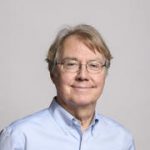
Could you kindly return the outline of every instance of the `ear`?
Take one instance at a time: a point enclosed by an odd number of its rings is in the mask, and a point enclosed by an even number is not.
[[[55,78],[54,80],[55,76],[54,78],[54,73],[50,73],[50,77],[53,83],[56,83],[54,82]]]
[[[54,84],[56,83],[57,77],[57,73],[58,72],[54,71],[50,73],[50,77]]]

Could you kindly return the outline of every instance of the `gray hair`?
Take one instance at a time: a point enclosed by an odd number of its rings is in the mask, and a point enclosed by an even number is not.
[[[75,36],[81,40],[87,47],[93,51],[97,50],[97,51],[103,55],[106,60],[106,67],[109,68],[110,66],[110,62],[112,58],[112,56],[100,33],[92,26],[84,24],[80,24],[78,25],[73,27],[69,26],[59,31],[54,41],[51,45],[49,49],[48,54],[46,60],[48,64],[48,68],[51,73],[55,67],[60,51],[63,49],[63,45],[66,39],[70,36]]]

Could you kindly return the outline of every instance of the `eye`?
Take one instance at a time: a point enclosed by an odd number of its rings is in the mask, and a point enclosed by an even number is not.
[[[73,68],[77,66],[78,66],[78,62],[74,61],[66,61],[65,63],[64,61],[64,66],[67,68]]]
[[[94,69],[99,69],[100,67],[100,63],[96,62],[91,62],[88,64],[89,68]]]

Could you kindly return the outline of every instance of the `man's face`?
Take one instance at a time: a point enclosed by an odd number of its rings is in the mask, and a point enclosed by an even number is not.
[[[51,77],[56,87],[57,91],[57,98],[61,104],[62,104],[66,107],[68,107],[72,108],[85,106],[89,105],[93,105],[95,106],[97,100],[101,94],[104,86],[106,74],[106,71],[105,66],[100,73],[95,73],[93,74],[88,72],[86,68],[86,65],[82,65],[78,71],[76,72],[69,72],[64,70],[61,64],[58,64],[55,69],[54,72]],[[70,36],[65,40],[63,48],[59,58],[60,61],[66,59],[73,59],[78,60],[81,64],[85,64],[90,61],[93,60],[99,60],[104,63],[105,61],[104,57],[98,52],[91,51],[86,45],[75,36]]]

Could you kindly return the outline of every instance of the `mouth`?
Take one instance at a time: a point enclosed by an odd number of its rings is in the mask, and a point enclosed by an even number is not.
[[[81,86],[76,85],[72,85],[72,89],[73,87],[74,89],[83,91],[88,90],[94,88],[94,86],[83,86],[79,85]]]

